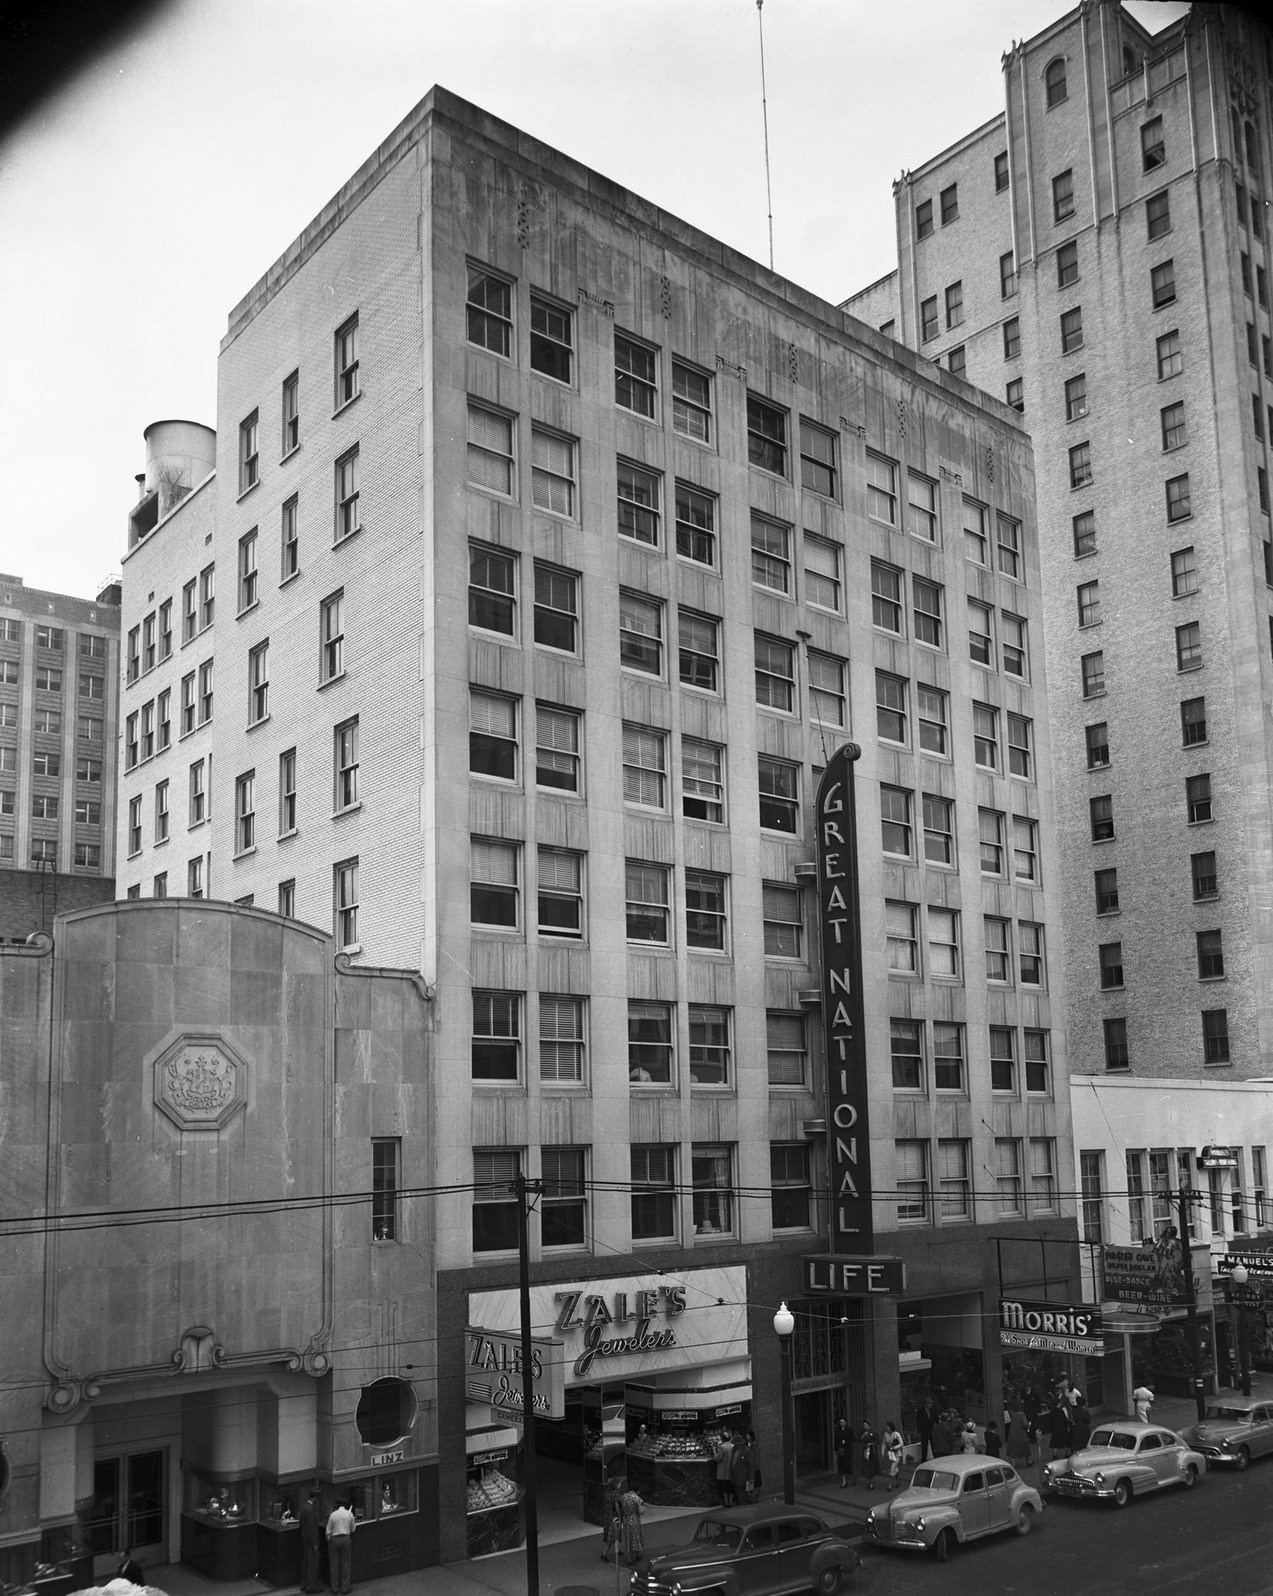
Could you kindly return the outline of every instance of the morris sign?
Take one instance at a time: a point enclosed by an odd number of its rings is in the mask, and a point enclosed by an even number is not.
[[[1085,1356],[1100,1356],[1103,1352],[1103,1329],[1100,1309],[1086,1305],[1069,1305],[1017,1299],[1000,1299],[1000,1347],[1056,1351]]]
[[[822,1008],[828,1087],[828,1165],[832,1198],[829,1251],[834,1254],[872,1254],[874,1246],[863,1003],[859,891],[853,765],[862,750],[848,742],[834,752],[820,782],[816,802],[817,851],[822,969]]]

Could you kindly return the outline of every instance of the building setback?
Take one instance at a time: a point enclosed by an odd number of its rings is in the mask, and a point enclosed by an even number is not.
[[[500,1515],[517,1496],[517,1435],[486,1383],[463,1382],[469,1327],[503,1337],[517,1324],[517,1176],[543,1184],[528,1223],[536,1333],[560,1342],[566,1419],[543,1423],[541,1445],[580,1466],[584,1432],[646,1472],[646,1493],[708,1490],[703,1437],[732,1425],[778,1436],[776,1307],[795,1309],[797,1445],[803,1464],[824,1464],[834,1415],[913,1420],[925,1392],[996,1412],[1003,1370],[983,1331],[1001,1280],[1026,1297],[1075,1281],[1065,1050],[1052,1028],[1061,972],[1049,949],[1057,876],[1031,447],[1016,413],[682,222],[446,92],[435,88],[234,309],[220,355],[215,479],[134,538],[124,572],[126,636],[169,603],[193,621],[159,674],[124,687],[124,723],[162,690],[176,694],[167,745],[124,742],[120,890],[150,897],[157,877],[330,928],[345,959],[419,969],[433,994],[435,1107],[425,1168],[403,1165],[406,1185],[435,1184],[439,1380],[437,1529],[444,1559],[517,1534]],[[847,739],[861,745],[856,781],[874,1255],[904,1261],[905,1285],[876,1300],[806,1284],[800,1256],[827,1254],[827,1127],[812,815],[819,772]],[[1005,641],[992,672],[966,658],[968,582]],[[992,556],[974,573],[965,565],[962,508],[978,503]],[[692,1460],[692,1484],[662,1478],[648,1436]]]
[[[49,932],[56,913],[113,897],[120,592],[118,582],[107,584],[94,602],[26,587],[20,577],[0,573],[0,873],[0,940],[19,942],[34,932]]]

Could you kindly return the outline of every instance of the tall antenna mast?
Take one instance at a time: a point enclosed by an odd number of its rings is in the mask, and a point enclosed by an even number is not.
[[[762,97],[762,118],[764,133],[764,153],[768,217],[769,266],[772,271],[774,267],[772,189],[771,189],[765,76],[763,29],[763,0],[756,0],[758,16]]]

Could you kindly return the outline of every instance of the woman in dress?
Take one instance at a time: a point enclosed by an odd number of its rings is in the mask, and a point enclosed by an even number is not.
[[[618,1500],[619,1534],[619,1553],[633,1566],[644,1553],[643,1529],[641,1516],[643,1503],[636,1491],[625,1482]]]
[[[854,1449],[854,1478],[860,1473],[864,1478],[867,1490],[873,1490],[873,1481],[879,1467],[879,1452],[878,1439],[870,1423],[865,1421]]]
[[[837,1422],[834,1441],[836,1464],[840,1477],[840,1488],[846,1489],[854,1472],[854,1455],[857,1439],[854,1429],[847,1419],[842,1417]]]

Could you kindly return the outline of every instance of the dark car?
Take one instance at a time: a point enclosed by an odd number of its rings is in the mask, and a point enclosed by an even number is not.
[[[850,1525],[834,1527],[813,1511],[780,1505],[718,1510],[700,1520],[689,1543],[643,1557],[631,1579],[632,1596],[690,1596],[697,1592],[720,1592],[722,1596],[790,1596],[812,1590],[822,1596],[834,1596],[846,1587],[860,1559],[847,1538],[853,1531]]]
[[[1239,1470],[1246,1469],[1252,1458],[1273,1451],[1273,1403],[1256,1399],[1236,1398],[1208,1405],[1204,1419],[1183,1432],[1184,1438],[1212,1464],[1228,1464]]]

